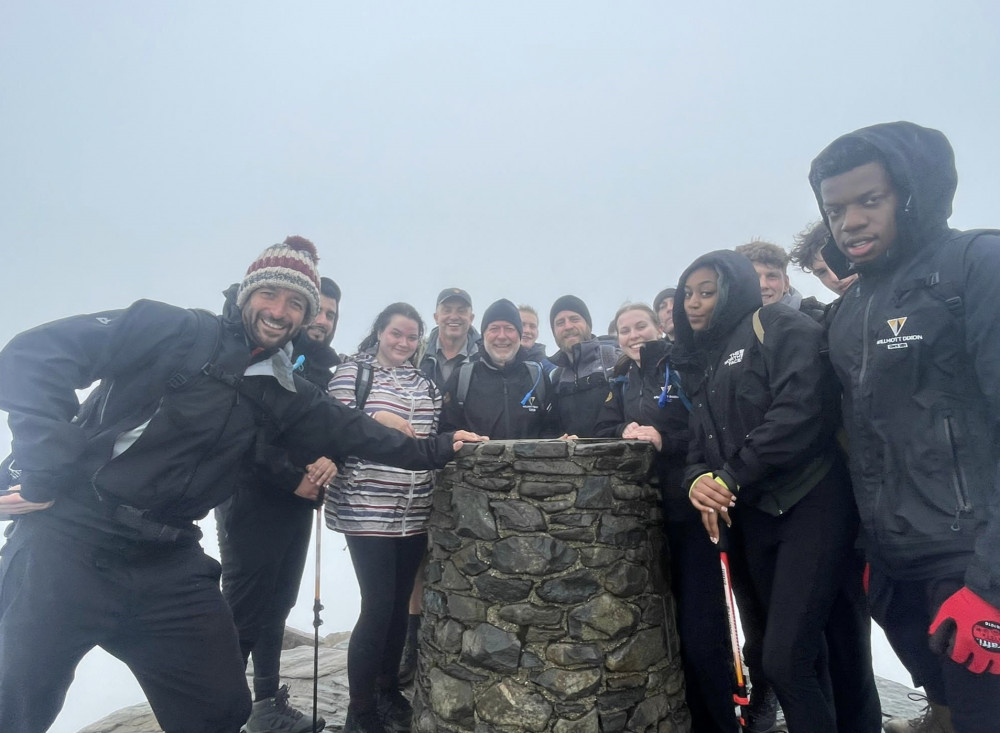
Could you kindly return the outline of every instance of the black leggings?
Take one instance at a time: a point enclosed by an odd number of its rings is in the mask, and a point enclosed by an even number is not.
[[[409,599],[417,572],[425,552],[427,539],[425,534],[406,537],[376,537],[356,535],[345,535],[361,593],[361,612],[350,639],[348,653],[348,675],[351,707],[359,712],[370,709],[374,705],[376,690],[381,689],[394,689],[398,687],[398,670],[406,635]]]
[[[843,607],[838,598],[849,587],[848,574],[852,567],[857,521],[849,481],[839,463],[797,504],[781,516],[771,516],[751,506],[740,506],[733,519],[742,525],[743,546],[754,587],[767,612],[763,651],[763,672],[774,687],[784,711],[790,733],[834,733],[845,728],[837,720],[860,708],[866,711],[860,732],[879,729],[878,710],[866,633],[857,627],[841,623]],[[838,651],[828,668],[827,646]],[[831,624],[831,613],[835,607],[839,609],[838,618]]]

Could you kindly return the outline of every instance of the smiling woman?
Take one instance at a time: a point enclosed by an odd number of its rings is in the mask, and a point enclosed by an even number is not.
[[[398,672],[407,628],[407,609],[413,584],[426,546],[426,525],[431,509],[432,472],[411,472],[349,456],[327,495],[325,513],[328,527],[344,534],[361,591],[362,608],[348,648],[349,711],[344,730],[359,733],[381,731],[379,716],[400,722],[408,731],[411,709],[399,690]],[[415,438],[437,434],[441,402],[440,393],[412,362],[423,333],[423,322],[414,308],[406,303],[393,303],[378,315],[367,338],[359,346],[359,353],[338,367],[329,385],[329,394],[349,407],[363,411],[380,422]]]

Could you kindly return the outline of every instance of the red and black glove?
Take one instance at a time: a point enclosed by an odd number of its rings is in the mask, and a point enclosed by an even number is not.
[[[1000,610],[988,603],[968,588],[964,586],[943,602],[929,629],[931,649],[940,654],[947,653],[953,661],[966,667],[975,674],[990,673],[1000,675]]]

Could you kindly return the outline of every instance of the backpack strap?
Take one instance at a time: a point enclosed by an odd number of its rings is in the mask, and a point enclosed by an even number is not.
[[[167,390],[176,390],[181,388],[192,378],[200,373],[206,373],[227,383],[231,381],[225,377],[213,362],[219,350],[222,338],[222,325],[217,316],[208,311],[201,309],[190,309],[197,316],[197,329],[194,343],[187,356],[185,363],[166,381]]]
[[[605,378],[610,383],[614,369],[618,362],[619,356],[619,351],[613,346],[602,343],[600,345],[600,355]]]
[[[459,408],[464,409],[465,403],[468,393],[471,381],[474,362],[467,361],[460,365],[456,394],[456,400]]]
[[[357,362],[357,372],[355,382],[355,393],[356,409],[363,410],[371,391],[373,382],[373,368],[371,364],[365,361]]]
[[[540,404],[544,405],[546,388],[543,366],[538,361],[528,360],[523,362],[528,369],[532,379],[532,387],[520,402],[522,406],[526,404],[532,395],[536,396]]]
[[[761,321],[760,314],[761,308],[759,308],[753,313],[752,320],[752,325],[754,332],[758,340],[762,345],[764,342],[764,328]]]

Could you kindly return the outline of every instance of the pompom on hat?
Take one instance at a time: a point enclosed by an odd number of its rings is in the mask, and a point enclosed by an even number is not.
[[[300,236],[289,236],[280,244],[274,244],[263,251],[259,257],[250,264],[237,293],[236,302],[237,307],[242,308],[254,291],[264,286],[283,288],[299,292],[306,298],[309,308],[305,321],[310,322],[320,310],[320,279],[317,269],[318,255],[313,242]]]

